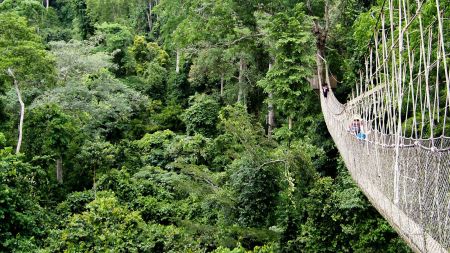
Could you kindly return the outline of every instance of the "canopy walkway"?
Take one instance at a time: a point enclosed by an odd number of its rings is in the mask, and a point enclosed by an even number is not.
[[[450,138],[445,134],[449,131],[450,111],[450,79],[447,61],[444,27],[449,27],[450,22],[441,8],[439,0],[414,2],[405,0],[386,0],[380,12],[374,32],[374,39],[364,64],[365,70],[361,71],[355,94],[346,104],[341,104],[336,98],[333,92],[329,92],[326,98],[321,91],[321,105],[327,126],[353,178],[371,202],[416,252],[449,252],[450,246]],[[349,127],[357,119],[360,125],[357,131],[366,134],[358,137],[353,128]]]

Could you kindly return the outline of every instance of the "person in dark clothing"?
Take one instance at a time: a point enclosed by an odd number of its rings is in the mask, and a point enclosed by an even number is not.
[[[325,82],[322,86],[322,89],[324,97],[326,98],[329,90],[328,86]]]

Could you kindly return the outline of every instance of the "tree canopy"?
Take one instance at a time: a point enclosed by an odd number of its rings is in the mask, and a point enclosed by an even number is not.
[[[318,72],[317,53],[328,59],[331,71],[341,80],[335,95],[345,98],[358,75],[365,46],[370,42],[374,22],[373,13],[380,10],[381,1],[351,0],[294,1],[290,0],[45,0],[0,0],[0,252],[7,252],[283,252],[412,252],[369,202],[353,182],[327,132],[316,92],[310,88],[309,79]],[[428,24],[432,16],[431,3],[427,1],[424,21]],[[24,147],[14,154],[13,150],[22,143]]]

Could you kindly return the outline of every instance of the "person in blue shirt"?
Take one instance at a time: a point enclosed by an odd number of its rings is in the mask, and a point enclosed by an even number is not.
[[[364,131],[364,130],[361,117],[360,117],[357,115],[355,115],[353,120],[350,125],[348,131],[355,135],[357,139],[361,140],[365,140],[367,136],[366,135]]]

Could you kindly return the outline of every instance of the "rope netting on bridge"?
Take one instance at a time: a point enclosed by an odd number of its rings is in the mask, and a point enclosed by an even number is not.
[[[375,26],[373,39],[357,85],[350,101],[342,105],[331,91],[326,98],[321,94],[321,104],[327,126],[352,176],[371,202],[416,252],[448,252],[450,247],[450,79],[447,59],[445,38],[450,35],[444,28],[450,26],[450,18],[445,10],[450,5],[450,1],[435,1],[385,0],[382,6]],[[326,78],[329,82],[328,69]]]

